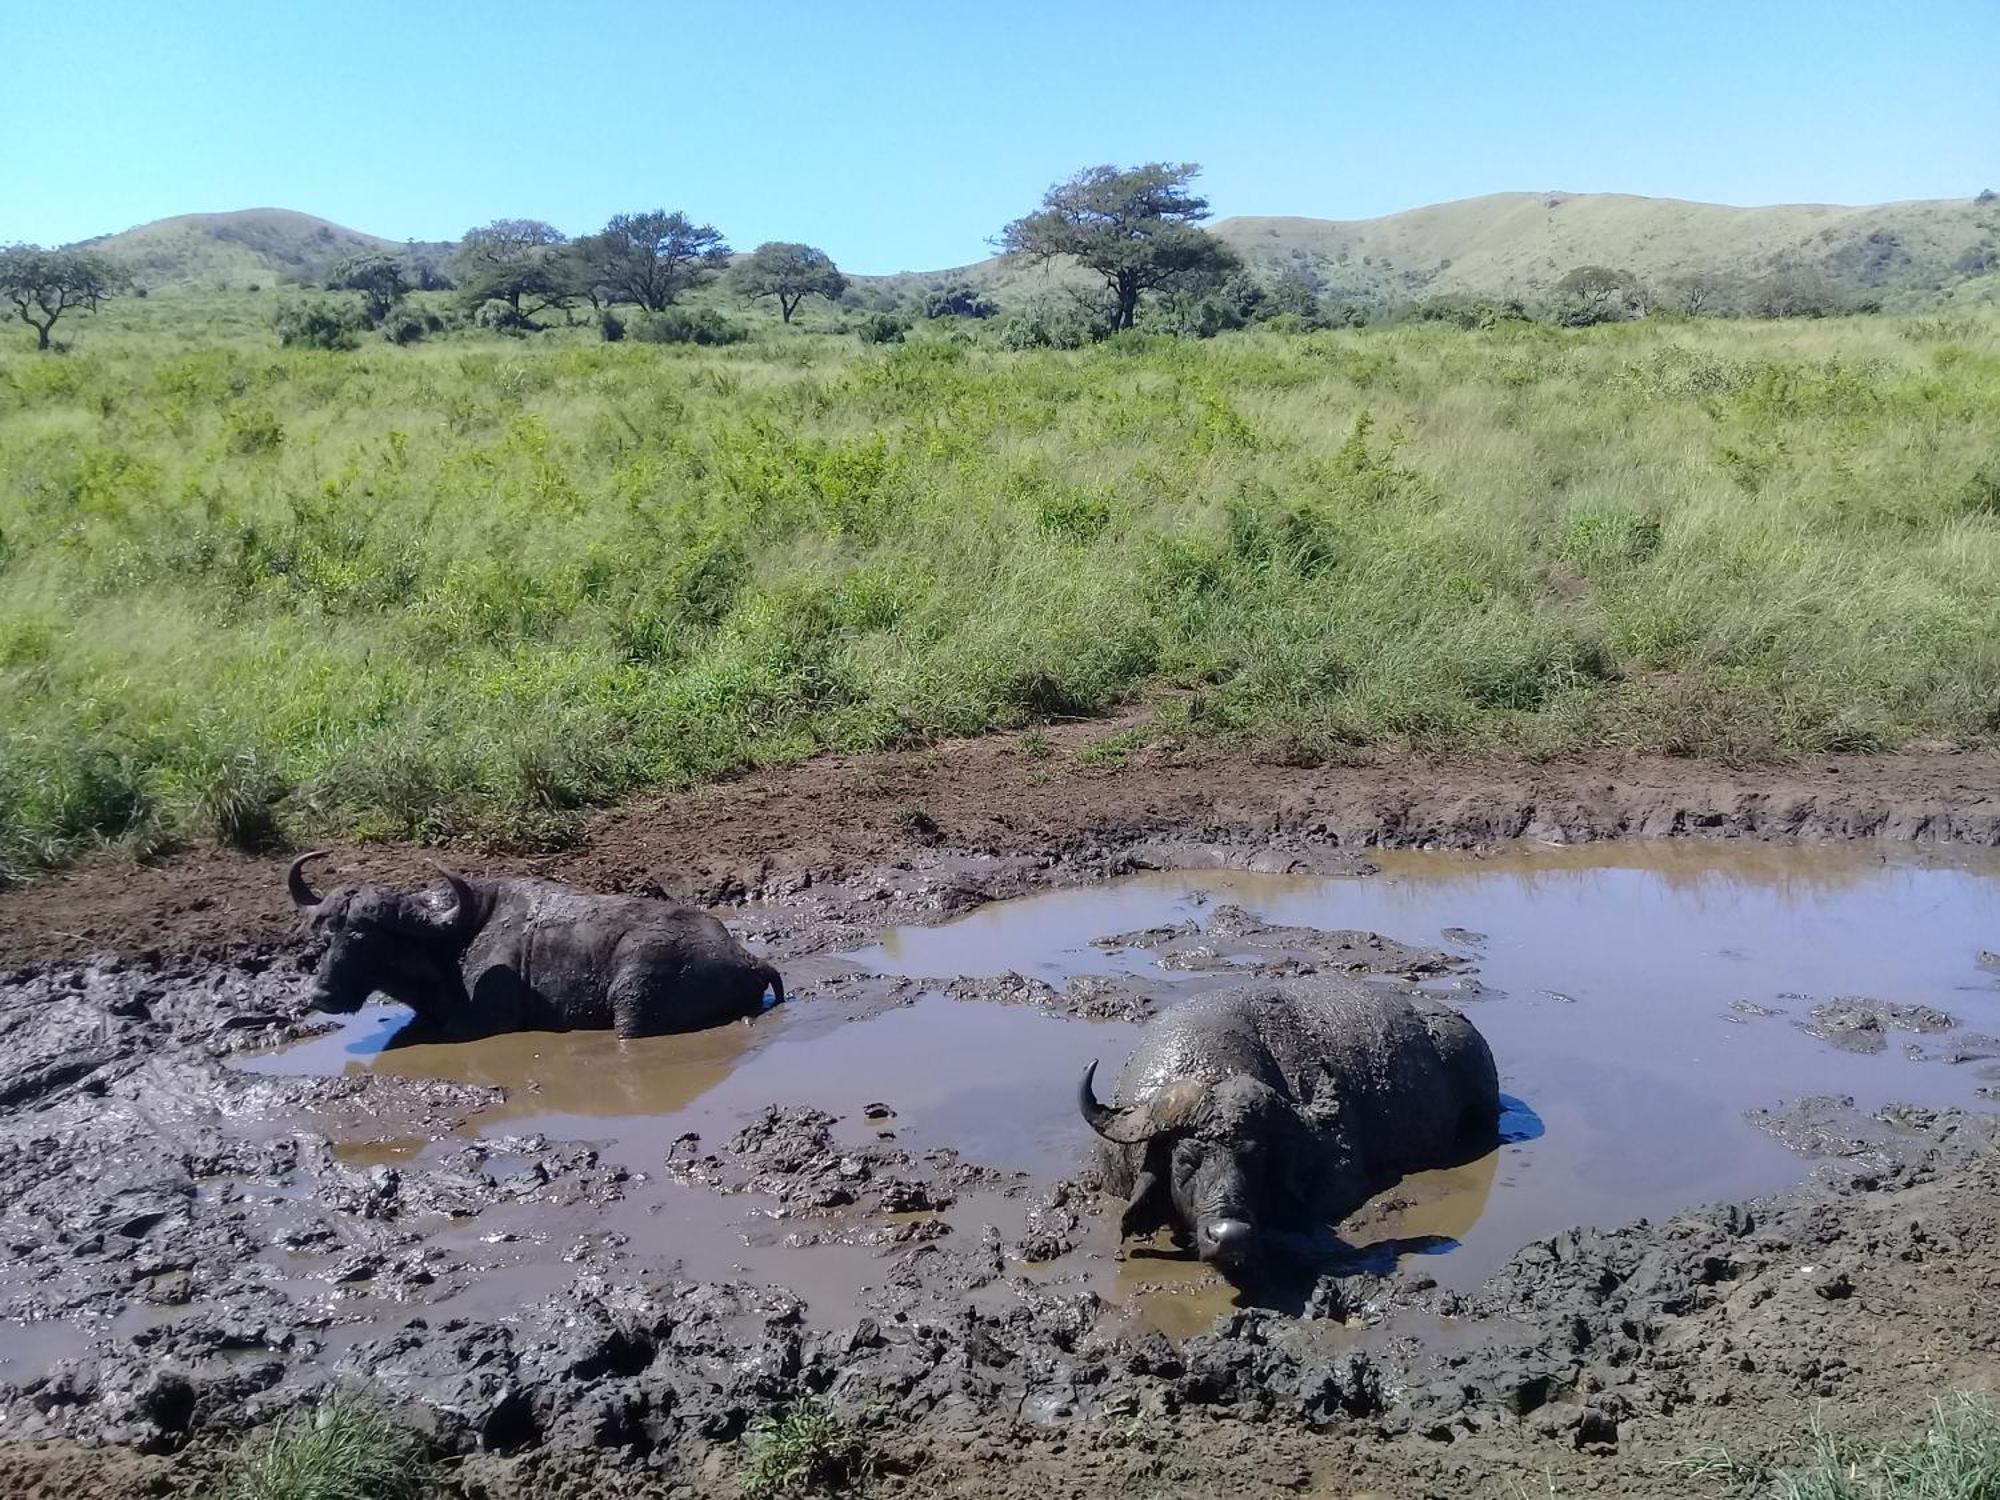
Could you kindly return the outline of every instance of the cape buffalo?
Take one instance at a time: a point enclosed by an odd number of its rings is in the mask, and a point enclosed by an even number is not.
[[[1486,1043],[1463,1016],[1433,1000],[1368,990],[1348,981],[1323,978],[1246,986],[1191,999],[1152,1020],[1120,1077],[1115,1108],[1095,1099],[1093,1062],[1083,1077],[1078,1097],[1084,1118],[1100,1137],[1108,1187],[1128,1197],[1120,1232],[1133,1237],[1170,1225],[1178,1240],[1230,1273],[1247,1268],[1260,1252],[1267,1228],[1307,1229],[1336,1223],[1406,1173],[1459,1164],[1495,1144],[1500,1105],[1495,1066]]]
[[[426,1036],[465,1038],[519,1030],[614,1029],[625,1038],[697,1029],[759,1012],[767,987],[782,1002],[783,983],[775,969],[747,952],[714,916],[658,900],[589,894],[544,881],[521,877],[468,879],[439,865],[447,890],[410,894],[374,885],[340,887],[321,897],[309,886],[304,868],[324,850],[295,859],[286,878],[291,898],[327,943],[310,998],[316,1010],[351,1014],[376,991],[413,1008]]]

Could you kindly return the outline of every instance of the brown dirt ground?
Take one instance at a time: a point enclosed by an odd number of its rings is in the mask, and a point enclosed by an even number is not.
[[[1077,753],[1109,732],[1102,722],[1057,727],[1039,755],[1020,737],[992,737],[891,756],[831,756],[683,794],[652,799],[595,818],[572,848],[551,856],[453,854],[471,871],[523,870],[595,889],[651,888],[708,902],[727,901],[791,871],[824,876],[893,857],[919,843],[972,853],[1049,855],[1084,845],[1159,834],[1229,840],[1280,836],[1367,847],[1469,847],[1522,837],[1568,842],[1625,835],[1827,839],[1866,838],[2000,845],[2000,754],[1954,753],[1825,758],[1784,768],[1741,768],[1681,760],[1606,757],[1556,763],[1394,764],[1306,769],[1231,758],[1164,759],[1140,754],[1122,766],[1083,765]],[[204,845],[142,867],[114,860],[0,893],[0,967],[101,952],[199,954],[285,936],[293,921],[282,891],[283,860]],[[384,844],[343,852],[345,864],[389,881],[426,875],[418,849]]]

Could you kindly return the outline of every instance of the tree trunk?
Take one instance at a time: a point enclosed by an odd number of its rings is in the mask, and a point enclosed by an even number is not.
[[[779,297],[781,308],[781,323],[788,325],[795,309],[798,304],[799,298],[790,298],[780,292]]]
[[[1121,275],[1116,284],[1117,307],[1113,325],[1113,332],[1128,330],[1135,326],[1136,305],[1139,297],[1139,288],[1127,277]]]
[[[51,346],[51,340],[50,333],[55,319],[51,318],[47,323],[34,323],[38,337],[38,351],[48,351]]]

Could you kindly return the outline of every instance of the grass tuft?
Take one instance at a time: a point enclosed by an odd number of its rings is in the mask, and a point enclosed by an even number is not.
[[[251,1438],[230,1468],[217,1500],[417,1500],[428,1491],[430,1476],[413,1437],[374,1408],[350,1400],[337,1400],[321,1408],[288,1416],[265,1435]]]

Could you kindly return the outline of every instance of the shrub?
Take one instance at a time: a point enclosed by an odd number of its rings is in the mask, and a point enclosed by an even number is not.
[[[538,326],[505,301],[494,299],[480,304],[472,313],[472,323],[475,328],[520,337],[538,330]]]
[[[996,304],[974,290],[969,284],[961,282],[930,289],[923,301],[923,315],[930,319],[950,317],[985,319],[994,316],[999,310]]]
[[[406,346],[420,341],[432,334],[443,331],[443,321],[437,314],[423,310],[402,306],[389,313],[383,322],[382,331],[386,341],[399,346]]]
[[[274,452],[283,444],[285,437],[284,427],[270,407],[259,406],[230,411],[224,421],[229,451],[240,456]]]
[[[997,341],[1004,349],[1021,350],[1043,348],[1073,350],[1082,348],[1100,338],[1103,330],[1091,316],[1079,310],[1044,305],[1023,310],[995,321]]]
[[[299,347],[335,351],[346,351],[358,348],[367,326],[359,308],[350,303],[327,298],[318,298],[282,306],[273,317],[273,324],[284,347]]]
[[[877,313],[859,322],[855,331],[863,344],[898,344],[903,342],[911,326],[906,318],[890,313]]]
[[[635,316],[627,326],[628,334],[635,340],[646,343],[715,346],[744,342],[749,337],[747,330],[710,308],[690,309],[671,307],[659,312]]]

